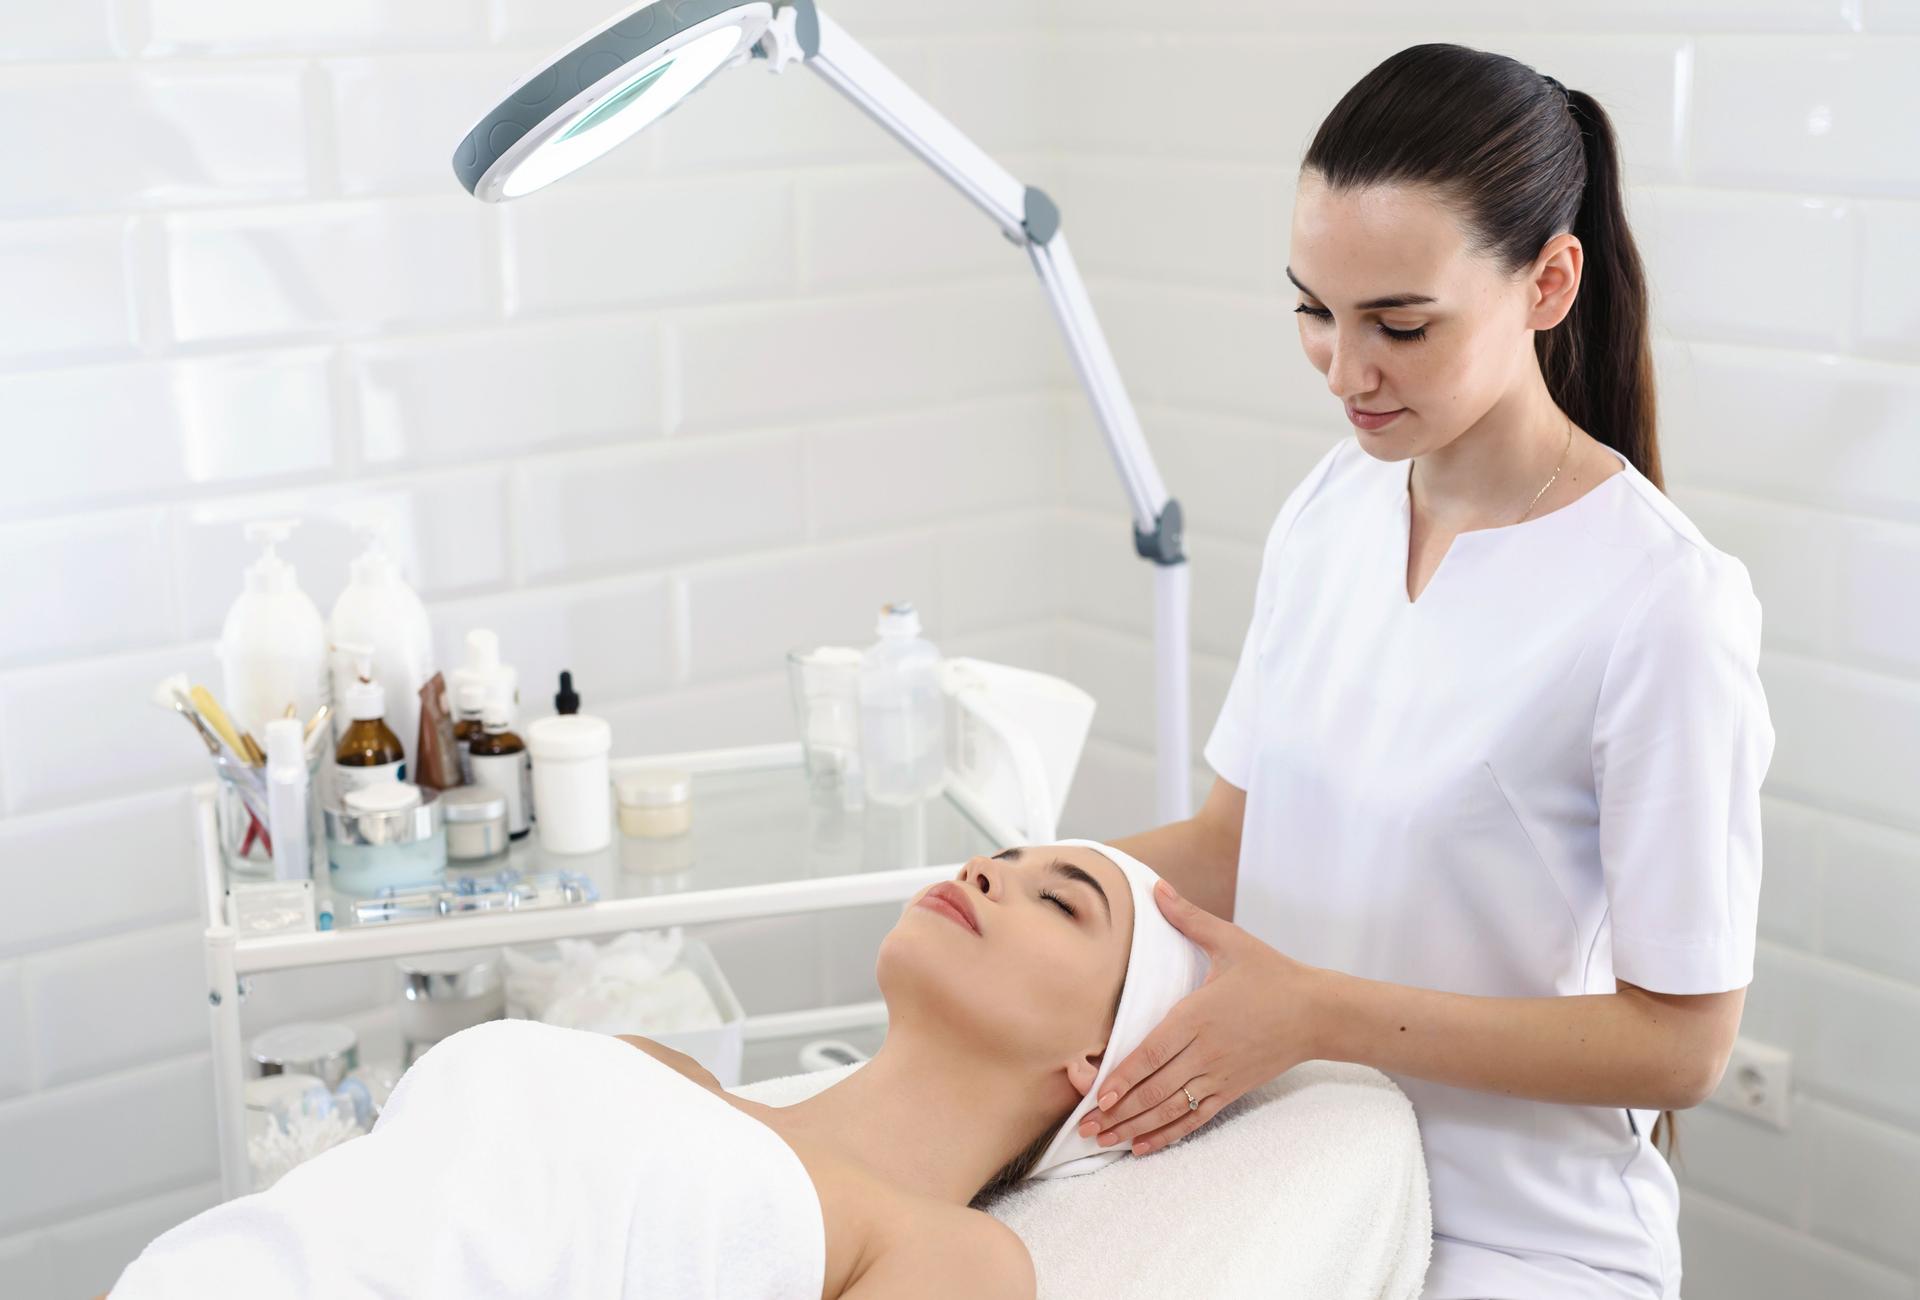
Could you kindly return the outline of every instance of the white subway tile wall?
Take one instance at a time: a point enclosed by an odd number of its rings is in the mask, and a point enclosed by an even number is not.
[[[809,639],[864,640],[878,599],[912,595],[942,647],[1063,672],[1101,701],[1063,832],[1108,837],[1140,828],[1153,791],[1151,597],[1113,471],[1026,259],[933,173],[806,70],[734,69],[653,129],[565,184],[496,210],[460,192],[447,158],[494,96],[619,0],[361,0],[307,7],[224,0],[12,0],[0,22],[0,118],[49,124],[0,147],[0,440],[0,898],[0,1295],[92,1296],[148,1238],[217,1197],[187,785],[205,775],[193,739],[146,696],[172,670],[219,685],[212,645],[247,558],[247,520],[299,517],[285,552],[324,612],[343,583],[360,524],[382,525],[429,608],[443,662],[469,626],[497,627],[535,709],[567,667],[626,753],[767,741],[791,733],[783,651]],[[1920,109],[1920,9],[1890,0],[1568,0],[1551,6],[1370,0],[1335,7],[1195,0],[841,0],[834,17],[1018,176],[1053,195],[1165,479],[1187,508],[1194,569],[1194,767],[1244,634],[1262,539],[1281,500],[1345,423],[1297,344],[1284,268],[1298,157],[1324,113],[1374,62],[1417,40],[1450,39],[1512,53],[1601,98],[1619,126],[1654,297],[1664,447],[1675,501],[1750,569],[1766,614],[1764,675],[1781,742],[1767,790],[1760,956],[1743,1032],[1796,1053],[1792,1130],[1780,1135],[1705,1107],[1681,1117],[1689,1300],[1920,1294],[1920,1053],[1920,813],[1911,797],[1920,733],[1920,160],[1907,129]],[[375,968],[263,981],[247,1022],[353,1011],[386,986]],[[827,931],[745,929],[721,942],[783,945],[849,999],[870,995]]]

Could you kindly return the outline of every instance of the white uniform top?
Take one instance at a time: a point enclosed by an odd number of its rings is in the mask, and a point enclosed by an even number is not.
[[[1460,533],[1415,603],[1408,600],[1409,464],[1378,461],[1349,437],[1330,450],[1285,501],[1266,543],[1251,626],[1205,756],[1220,776],[1247,792],[1234,921],[1295,959],[1371,979],[1496,998],[1615,993],[1616,978],[1658,993],[1699,994],[1742,988],[1751,982],[1761,864],[1759,789],[1775,739],[1756,669],[1762,618],[1744,565],[1716,549],[1631,463],[1569,504],[1514,525]],[[1658,1111],[1544,1102],[1392,1075],[1417,1111],[1431,1182],[1434,1247],[1423,1300],[1678,1297],[1677,1183],[1648,1135]]]

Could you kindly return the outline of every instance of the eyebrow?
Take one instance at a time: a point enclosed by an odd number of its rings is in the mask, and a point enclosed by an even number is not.
[[[1056,858],[1050,862],[1047,869],[1052,874],[1089,885],[1098,896],[1106,913],[1109,926],[1111,923],[1111,907],[1107,894],[1097,879],[1085,870],[1075,865]],[[999,860],[1019,862],[1022,851],[1017,846],[1002,851],[993,856]]]
[[[1373,299],[1357,304],[1356,310],[1365,311],[1387,309],[1432,303],[1438,301],[1434,297],[1409,293],[1403,293]],[[1288,266],[1285,272],[1289,280],[1302,291],[1315,298],[1321,297],[1302,283]]]

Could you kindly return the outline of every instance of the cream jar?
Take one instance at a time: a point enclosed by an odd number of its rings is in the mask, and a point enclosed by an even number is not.
[[[250,1040],[249,1051],[255,1077],[266,1078],[282,1074],[312,1077],[330,1089],[339,1087],[349,1072],[359,1066],[358,1038],[350,1027],[333,1022],[293,1022],[264,1031]]]
[[[401,983],[400,1025],[403,1043],[402,1067],[408,1067],[429,1047],[447,1037],[484,1022],[501,1018],[505,1013],[505,990],[502,960],[498,948],[403,956],[395,960]]]
[[[482,860],[505,853],[509,847],[507,795],[489,786],[465,785],[442,791],[438,799],[445,827],[448,860],[463,862]]]
[[[691,775],[676,769],[655,768],[623,773],[615,782],[620,826],[623,836],[654,839],[685,835],[691,827]]]
[[[387,888],[408,888],[441,883],[445,876],[447,845],[440,804],[434,793],[407,783],[385,780],[345,792],[341,806],[323,809],[333,887],[350,895],[371,896]]]

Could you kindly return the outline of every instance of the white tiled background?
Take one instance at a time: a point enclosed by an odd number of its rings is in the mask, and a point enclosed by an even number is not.
[[[501,210],[468,199],[446,161],[465,128],[528,63],[604,15],[614,0],[7,0],[0,27],[0,721],[0,1295],[92,1295],[152,1236],[216,1194],[185,785],[204,774],[193,738],[145,701],[153,681],[176,668],[217,685],[210,647],[245,560],[244,521],[290,511],[306,520],[287,551],[324,611],[344,580],[354,518],[389,517],[445,655],[468,625],[497,626],[536,703],[564,665],[628,752],[786,737],[783,648],[810,638],[861,641],[879,598],[912,595],[942,648],[1054,669],[1092,689],[1102,704],[1065,830],[1109,837],[1139,828],[1150,797],[1149,575],[1131,555],[1120,494],[1026,260],[936,177],[805,70],[737,69],[588,173]],[[1796,1053],[1792,1130],[1780,1136],[1706,1108],[1681,1117],[1689,1300],[1920,1295],[1920,587],[1920,146],[1920,6],[1909,0],[1473,3],[1446,7],[1377,0],[1330,6],[1243,0],[842,0],[829,11],[1012,171],[1055,197],[1162,470],[1193,524],[1196,745],[1211,722],[1247,619],[1260,539],[1285,493],[1345,423],[1298,348],[1283,276],[1295,164],[1323,113],[1376,61],[1433,38],[1503,50],[1601,98],[1625,141],[1633,218],[1653,279],[1664,441],[1673,496],[1716,543],[1747,561],[1766,610],[1764,675],[1780,738],[1768,796],[1762,941],[1744,1032]]]

